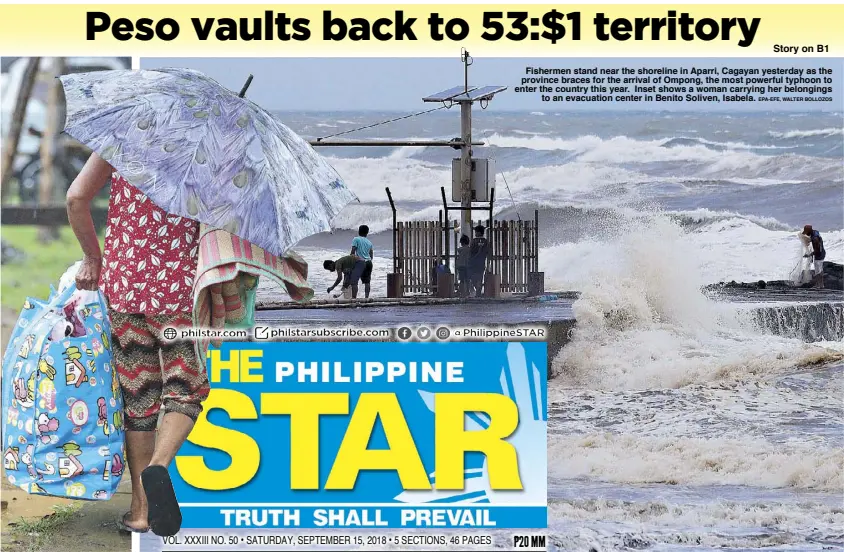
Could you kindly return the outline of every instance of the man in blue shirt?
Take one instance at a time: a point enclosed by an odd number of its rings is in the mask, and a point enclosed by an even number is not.
[[[356,272],[360,270],[361,274],[352,274],[352,281],[356,282],[358,279],[364,284],[365,298],[369,298],[370,294],[370,285],[373,266],[372,260],[373,256],[373,243],[367,238],[369,231],[368,225],[361,225],[359,228],[359,235],[352,240],[351,254],[356,256],[364,261],[363,267],[361,269],[356,268]]]

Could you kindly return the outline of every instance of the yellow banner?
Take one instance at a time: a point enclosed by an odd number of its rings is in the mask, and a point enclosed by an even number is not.
[[[640,56],[841,57],[844,53],[844,5],[605,5],[513,4],[464,5],[447,4],[389,5],[378,4],[312,5],[269,4],[265,5],[71,5],[0,5],[0,51],[5,55],[100,55],[279,56],[453,56],[456,47],[464,47],[481,56],[580,56]]]

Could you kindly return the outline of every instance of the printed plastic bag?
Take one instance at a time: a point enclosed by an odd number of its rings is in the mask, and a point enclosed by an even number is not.
[[[71,286],[75,283],[75,277],[78,272],[79,268],[81,267],[82,261],[78,261],[70,266],[62,276],[59,283],[58,293],[61,293]]]
[[[27,492],[87,500],[107,500],[113,495],[124,471],[123,399],[112,363],[111,346],[111,328],[104,299],[100,292],[78,291],[74,283],[60,292],[53,291],[46,302],[27,298],[3,359],[3,424],[2,441],[7,479]]]

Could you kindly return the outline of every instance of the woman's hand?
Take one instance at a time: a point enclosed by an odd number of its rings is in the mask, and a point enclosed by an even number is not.
[[[75,281],[78,289],[84,290],[97,291],[99,284],[100,274],[102,266],[102,259],[85,256],[76,275]]]

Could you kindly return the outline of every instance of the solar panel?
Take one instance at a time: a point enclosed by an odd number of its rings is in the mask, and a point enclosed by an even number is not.
[[[442,102],[447,101],[457,96],[466,92],[465,86],[461,85],[437,93],[424,98],[423,97],[423,102]],[[478,88],[469,85],[468,90],[471,92]]]
[[[507,89],[507,86],[485,86],[471,90],[467,93],[460,94],[451,98],[454,101],[466,101],[464,100],[476,101],[488,99],[498,93]]]

